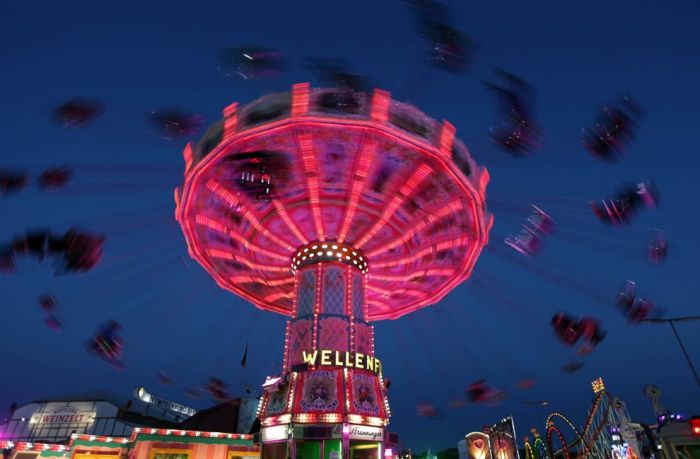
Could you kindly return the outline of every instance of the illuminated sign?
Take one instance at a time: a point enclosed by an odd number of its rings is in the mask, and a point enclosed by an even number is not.
[[[311,366],[337,366],[351,368],[363,369],[368,370],[380,375],[382,374],[382,367],[379,359],[365,354],[330,350],[315,350],[311,353],[307,353],[306,351],[302,351],[303,361]]]
[[[289,432],[287,425],[279,425],[277,426],[265,427],[261,429],[261,439],[263,443],[271,442],[272,441],[287,440]]]
[[[74,424],[83,424],[95,422],[94,421],[97,414],[95,411],[82,411],[73,406],[62,406],[55,408],[52,412],[34,413],[29,420],[29,424],[61,424],[65,423]]]
[[[156,397],[146,391],[144,387],[140,387],[136,389],[135,394],[137,398],[146,403],[152,404],[169,410],[184,414],[188,416],[192,416],[198,412],[195,409],[173,402]]]
[[[604,384],[602,378],[597,378],[596,380],[592,381],[592,387],[594,394],[597,394],[605,390]]]
[[[466,435],[467,455],[468,459],[491,459],[490,443],[488,435],[481,432],[473,432]]]
[[[359,440],[374,441],[379,442],[383,441],[383,428],[364,426],[351,426],[349,433],[349,438],[355,440]]]

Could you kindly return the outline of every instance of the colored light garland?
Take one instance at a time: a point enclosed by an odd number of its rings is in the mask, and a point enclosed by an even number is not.
[[[252,440],[254,436],[246,434],[237,434],[216,432],[198,431],[171,429],[143,428],[138,427],[133,429],[131,440],[133,441],[140,435],[176,436],[183,437],[197,437],[223,439],[231,439]]]

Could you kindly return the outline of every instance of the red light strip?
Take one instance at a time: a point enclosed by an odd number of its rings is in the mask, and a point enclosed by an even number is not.
[[[376,122],[386,123],[388,119],[389,106],[391,101],[391,97],[389,92],[379,89],[375,89],[373,95],[372,102],[371,115],[371,119]]]
[[[294,277],[287,277],[280,279],[271,280],[263,277],[251,276],[229,276],[229,281],[235,284],[238,283],[259,283],[268,286],[272,287],[286,284],[294,282]]]
[[[288,368],[289,358],[288,354],[289,350],[289,345],[291,329],[291,322],[287,320],[285,331],[285,339],[283,359],[283,363],[282,368],[285,372]],[[294,303],[296,307],[296,294],[294,297]],[[294,308],[294,312],[297,310]],[[257,416],[259,417],[260,412]]]
[[[273,272],[289,272],[289,268],[255,263],[243,257],[232,254],[231,251],[212,248],[207,248],[205,252],[209,257],[223,259],[233,260],[242,264],[251,269],[255,269],[260,271]]]
[[[346,238],[351,223],[357,208],[360,196],[367,178],[370,165],[372,164],[372,158],[376,150],[376,144],[371,144],[364,147],[364,139],[361,144],[361,149],[356,162],[353,175],[352,187],[338,239],[339,242],[344,242]]]
[[[99,436],[84,434],[72,434],[70,439],[69,446],[72,446],[73,442],[77,440],[84,441],[95,441],[105,443],[120,443],[124,444],[130,442],[130,439],[126,437],[117,437]]]
[[[318,317],[321,310],[322,300],[322,292],[321,287],[323,280],[323,269],[324,263],[318,263],[317,265],[316,286],[315,284],[316,292],[316,297],[315,299],[316,303],[314,306],[313,326],[312,343],[312,350],[318,349],[318,325],[319,327]]]
[[[449,240],[436,243],[419,251],[414,253],[413,255],[409,257],[386,261],[382,263],[373,263],[373,268],[384,268],[408,264],[420,259],[427,254],[438,252],[445,249],[449,249],[469,245],[470,239],[467,235],[459,238]]]
[[[301,134],[298,138],[302,153],[302,159],[308,185],[309,199],[314,220],[318,240],[325,241],[325,236],[322,224],[319,193],[318,174],[317,166],[318,164],[312,136],[308,134]]]
[[[304,236],[294,222],[289,216],[281,202],[277,199],[273,199],[273,204],[278,214],[296,237],[303,246],[309,243],[309,242]]]
[[[185,172],[184,170],[185,176],[191,167],[193,162],[193,142],[189,142],[183,151],[183,155],[185,163]]]
[[[247,249],[251,251],[276,260],[287,261],[289,257],[282,254],[265,249],[250,243],[249,239],[244,237],[239,233],[234,230],[230,230],[223,224],[208,216],[200,214],[196,214],[195,219],[195,223],[227,235],[234,240]]]
[[[347,368],[343,368],[344,385],[345,391],[345,407],[346,413],[350,413],[350,386],[351,384]]]
[[[174,190],[175,213],[175,218],[179,223],[179,217],[180,197],[180,192],[181,192],[179,187],[176,187]]]
[[[207,438],[230,439],[235,439],[252,440],[254,436],[246,434],[238,434],[214,432],[202,431],[195,431],[171,429],[141,428],[133,428],[131,439],[133,442],[139,434],[146,435],[173,436],[184,437],[200,437]]]
[[[404,275],[382,275],[375,272],[369,274],[369,277],[374,280],[380,280],[390,282],[404,282],[411,281],[416,278],[424,276],[450,276],[454,275],[456,270],[451,268],[435,268],[433,269],[427,269],[414,272]]]
[[[456,131],[455,127],[448,122],[447,121],[443,121],[440,134],[439,145],[439,151],[447,158],[451,158],[451,154],[452,146],[454,139]]]
[[[237,125],[237,109],[238,103],[234,102],[225,108],[223,112],[224,118],[224,132],[222,141],[228,140],[236,133]]]
[[[391,289],[387,290],[376,286],[370,286],[369,289],[371,291],[376,292],[386,297],[390,297],[391,295],[408,294],[415,297],[421,298],[426,296],[426,292],[421,290],[415,289],[407,289],[409,288],[401,289]]]
[[[484,195],[486,188],[490,180],[490,175],[488,171],[485,167],[482,167],[480,177],[479,175],[479,180],[478,185],[479,191],[482,196]]]
[[[394,197],[382,214],[379,220],[377,220],[373,226],[359,241],[353,245],[357,248],[362,248],[367,241],[379,231],[394,214],[394,213],[407,198],[411,196],[417,187],[431,174],[432,170],[427,164],[423,163],[419,167],[401,188],[399,193]]]
[[[368,314],[369,308],[367,300],[367,293],[368,281],[367,276],[363,276],[363,284],[364,282],[363,288],[363,294],[364,292],[363,301],[363,320],[367,321],[369,316]]]
[[[59,452],[66,451],[70,448],[65,445],[50,444],[46,443],[20,442],[16,442],[5,440],[0,440],[0,449],[14,449],[18,452],[31,451],[50,451]]]
[[[291,411],[294,399],[295,390],[297,386],[298,373],[292,373],[292,379],[288,396],[287,405],[287,411]],[[291,419],[291,415],[286,415],[289,416]]]
[[[263,234],[269,239],[291,251],[293,251],[294,247],[279,238],[266,229],[250,211],[249,212],[245,206],[240,206],[240,212],[251,224],[256,230]],[[228,203],[230,207],[235,209],[239,207],[240,201],[233,193],[218,183],[209,181],[206,186],[206,187]]]
[[[309,101],[310,85],[307,81],[306,83],[297,83],[292,86],[292,116],[298,116],[305,115],[308,113],[309,105]]]
[[[272,302],[276,301],[280,299],[285,299],[293,297],[291,293],[281,292],[276,292],[264,297],[264,300],[268,302]]]
[[[438,210],[435,214],[430,215],[425,219],[405,233],[400,238],[388,243],[384,244],[366,255],[369,257],[373,257],[390,250],[410,240],[428,226],[451,214],[461,212],[464,208],[461,201],[453,201]]]

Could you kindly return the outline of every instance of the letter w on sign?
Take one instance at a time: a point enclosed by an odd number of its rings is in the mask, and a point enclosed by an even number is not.
[[[303,361],[307,364],[311,366],[314,366],[317,357],[318,351],[319,350],[316,350],[312,353],[307,354],[306,351],[302,351]]]

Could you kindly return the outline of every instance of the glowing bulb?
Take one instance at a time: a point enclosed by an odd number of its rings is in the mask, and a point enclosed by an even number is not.
[[[332,245],[332,249],[336,250],[337,248],[338,250],[338,246],[336,245]]]
[[[333,252],[331,251],[327,251],[326,254],[328,256],[332,256],[333,254]]]
[[[324,253],[320,251],[316,253],[318,254],[316,255],[320,256]]]
[[[321,247],[324,249],[328,248],[328,245],[327,244],[323,244]]]

